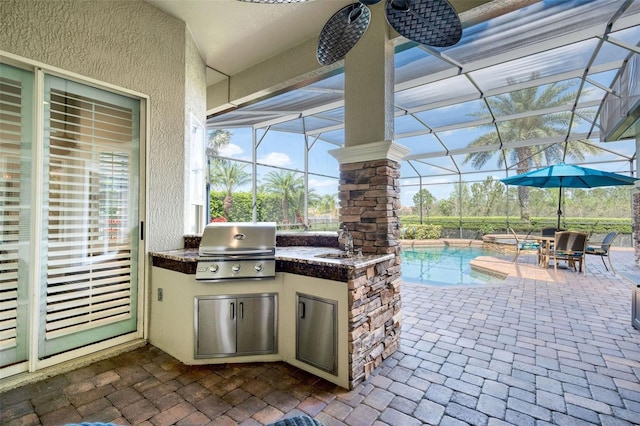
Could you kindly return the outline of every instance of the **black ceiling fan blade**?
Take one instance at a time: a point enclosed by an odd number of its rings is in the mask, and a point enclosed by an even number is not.
[[[369,26],[371,15],[370,9],[363,3],[356,2],[341,9],[332,16],[327,22],[320,33],[317,50],[317,56],[318,62],[322,65],[329,65],[343,58],[357,43]]]
[[[388,0],[385,7],[387,21],[397,32],[408,39],[425,45],[437,47],[446,47],[456,44],[462,36],[462,25],[457,13],[447,0]]]

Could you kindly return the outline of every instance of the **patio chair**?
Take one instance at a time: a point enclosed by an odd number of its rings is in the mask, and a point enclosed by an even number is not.
[[[618,235],[618,231],[613,231],[608,233],[600,243],[600,247],[589,245],[586,247],[585,252],[587,254],[600,256],[604,265],[606,270],[609,271],[604,259],[606,257],[611,267],[611,271],[616,274],[615,270],[611,262],[610,252],[610,248],[613,242]]]
[[[541,235],[544,236],[554,236],[558,229],[554,227],[549,227],[545,228],[542,228],[541,231]]]
[[[556,232],[561,230],[554,227],[547,227],[541,229],[541,236],[546,237],[550,237],[554,236]],[[540,243],[542,248],[544,249],[547,243],[546,241],[543,241]],[[553,247],[553,244],[552,243],[550,249],[554,248]]]
[[[555,233],[554,243],[554,247],[551,253],[551,257],[554,261],[554,271],[557,273],[558,262],[562,260],[567,261],[568,265],[576,270],[576,262],[579,266],[577,270],[586,274],[586,266],[584,265],[585,253],[588,234],[583,232],[569,231],[560,231]]]
[[[516,232],[510,227],[509,230],[513,235],[515,239],[515,243],[516,253],[512,263],[516,262],[522,250],[534,250],[539,251],[540,245],[536,241],[528,240],[529,234],[524,238],[520,238]]]

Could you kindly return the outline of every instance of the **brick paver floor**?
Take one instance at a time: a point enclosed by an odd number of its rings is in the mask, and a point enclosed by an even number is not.
[[[265,425],[287,416],[306,413],[327,425],[507,425],[640,425],[640,331],[631,327],[631,283],[620,274],[607,273],[598,258],[589,259],[587,276],[561,269],[556,280],[518,273],[498,286],[455,288],[403,285],[403,331],[400,350],[384,362],[367,381],[349,392],[283,363],[258,363],[217,366],[186,366],[151,345],[94,364],[0,394],[0,425],[58,425],[75,422],[111,422],[117,424],[168,425]],[[620,250],[612,254],[617,270],[640,276],[631,251]],[[522,256],[514,267],[520,270],[527,260]]]

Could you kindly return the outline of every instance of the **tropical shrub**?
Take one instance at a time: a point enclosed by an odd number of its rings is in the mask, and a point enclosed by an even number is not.
[[[412,225],[402,228],[400,238],[403,239],[417,239],[421,240],[438,239],[440,238],[442,230],[442,226],[429,224],[427,225]]]

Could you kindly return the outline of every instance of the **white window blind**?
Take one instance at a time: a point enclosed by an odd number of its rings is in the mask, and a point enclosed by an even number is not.
[[[46,196],[47,200],[46,249],[42,252],[46,257],[45,336],[47,341],[74,334],[73,345],[78,346],[78,339],[88,344],[104,336],[99,333],[85,333],[85,338],[79,338],[77,333],[124,322],[130,325],[122,330],[118,328],[109,335],[135,330],[136,256],[137,245],[138,155],[138,111],[128,103],[134,100],[52,78],[45,116],[49,118],[45,134],[48,144]],[[65,349],[53,346],[45,355]]]
[[[0,362],[0,366],[11,364],[26,359],[27,353],[26,341],[27,317],[29,245],[30,232],[31,154],[31,128],[33,81],[32,74],[6,65],[0,65]]]
[[[21,89],[18,82],[0,78],[0,207],[2,211],[0,226],[1,233],[0,258],[0,350],[16,346],[18,276],[19,211],[20,199],[20,179],[21,125],[20,121],[21,101]]]

